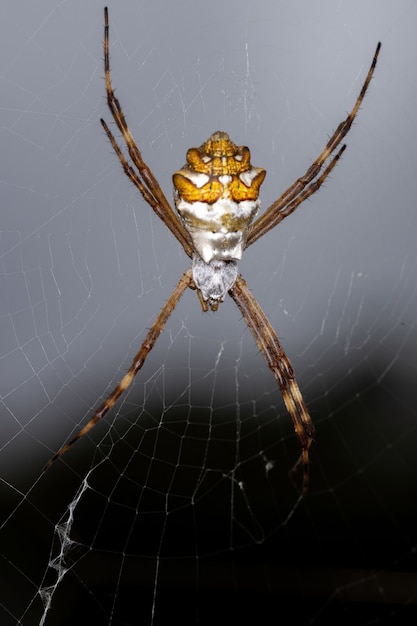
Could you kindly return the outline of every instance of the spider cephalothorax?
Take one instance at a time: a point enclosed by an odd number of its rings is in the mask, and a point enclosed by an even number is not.
[[[217,131],[200,147],[188,149],[186,165],[173,175],[175,205],[192,240],[195,250],[193,257],[193,275],[204,310],[209,305],[215,311],[235,282],[237,275],[236,261],[241,259],[250,226],[260,207],[259,190],[266,174],[264,169],[252,167],[250,160],[250,150],[246,147],[236,146],[225,132]]]
[[[294,467],[304,466],[303,491],[307,490],[308,478],[309,451],[314,435],[314,427],[295,378],[294,370],[270,322],[237,270],[237,263],[246,247],[251,245],[289,216],[298,206],[317,191],[338,162],[346,146],[340,144],[350,129],[362,102],[374,72],[380,48],[378,44],[369,70],[352,110],[339,125],[323,149],[304,174],[285,190],[283,194],[255,219],[260,206],[259,189],[265,177],[265,170],[251,166],[249,148],[234,145],[226,133],[217,130],[201,147],[189,149],[184,167],[173,175],[176,210],[170,205],[156,178],[143,159],[128,126],[120,104],[114,93],[110,72],[108,11],[105,7],[104,62],[107,102],[113,118],[125,142],[130,160],[125,156],[105,120],[101,122],[109,140],[126,174],[155,213],[171,231],[193,263],[183,274],[149,330],[129,370],[83,428],[58,451],[46,465],[46,469],[84,435],[108,412],[134,379],[155,344],[169,317],[187,288],[196,289],[203,309],[217,310],[219,304],[228,293],[238,307],[278,385],[302,449],[299,460]]]

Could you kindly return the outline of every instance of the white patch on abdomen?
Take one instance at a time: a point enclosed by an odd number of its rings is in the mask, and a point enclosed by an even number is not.
[[[260,205],[260,200],[248,200],[237,203],[229,198],[221,198],[212,204],[197,201],[190,204],[178,196],[176,207],[183,220],[187,230],[191,235],[195,249],[201,258],[207,263],[214,259],[219,260],[240,260],[246,243],[249,226],[259,209]]]

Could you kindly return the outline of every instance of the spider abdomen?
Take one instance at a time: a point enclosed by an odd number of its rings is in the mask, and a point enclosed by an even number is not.
[[[260,201],[244,201],[236,203],[227,198],[221,198],[212,204],[197,201],[190,203],[180,198],[176,204],[185,226],[191,237],[196,251],[207,264],[213,260],[240,260],[246,244],[247,235],[250,224],[257,213],[260,205]]]
[[[190,149],[187,154],[187,164],[179,171],[173,174],[176,207],[185,227],[191,236],[195,250],[206,264],[214,260],[223,261],[232,261],[241,259],[250,225],[260,208],[259,189],[266,175],[265,169],[251,167],[249,148],[235,145],[226,133],[217,130],[201,147]]]

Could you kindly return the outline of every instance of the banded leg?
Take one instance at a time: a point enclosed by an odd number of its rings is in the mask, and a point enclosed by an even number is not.
[[[145,200],[178,240],[183,247],[187,255],[191,257],[193,252],[188,234],[185,230],[180,219],[168,201],[153,173],[143,159],[127,123],[120,104],[114,93],[111,78],[109,52],[109,29],[108,10],[105,6],[104,13],[104,62],[105,80],[108,106],[115,122],[124,139],[130,157],[137,171],[127,161],[105,121],[101,118],[101,123],[114,150],[119,159],[125,173],[138,189]]]
[[[309,451],[315,432],[314,427],[298,386],[292,366],[282,347],[272,326],[256,300],[249,290],[243,278],[239,275],[235,283],[229,293],[239,308],[269,368],[274,374],[288,412],[292,419],[295,431],[298,437],[302,450],[300,457],[293,469],[297,468],[300,463],[304,466],[303,481],[303,493],[307,492],[309,473]]]
[[[320,178],[321,183],[317,185],[318,181],[312,182],[320,173],[324,164],[334,152],[349,131],[356,117],[366,93],[374,72],[381,46],[380,41],[376,48],[373,59],[357,99],[351,111],[339,125],[322,151],[308,169],[306,173],[292,184],[253,224],[247,240],[247,247],[253,243],[273,228],[288,215],[305,199],[317,190],[331,171],[344,150],[343,145]],[[315,187],[308,193],[310,182]],[[300,193],[302,199],[297,201]],[[288,211],[290,202],[292,209]]]
[[[89,422],[50,459],[43,469],[44,472],[75,443],[92,429],[113,407],[118,399],[130,385],[138,372],[143,366],[148,355],[154,346],[172,312],[175,308],[184,292],[188,287],[193,288],[194,286],[191,269],[188,269],[180,279],[171,295],[165,304],[154,322],[133,361],[131,367],[116,387],[97,410]]]

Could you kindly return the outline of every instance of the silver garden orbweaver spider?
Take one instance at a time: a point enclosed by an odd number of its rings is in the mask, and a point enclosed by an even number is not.
[[[309,451],[314,435],[314,427],[295,378],[293,369],[269,321],[237,270],[237,261],[242,258],[243,251],[276,226],[302,203],[319,189],[339,160],[346,146],[340,144],[350,129],[361,105],[373,75],[381,45],[378,43],[372,62],[358,97],[351,111],[339,125],[321,152],[302,177],[298,178],[260,217],[256,217],[260,207],[259,191],[266,174],[265,170],[251,166],[249,149],[234,144],[226,133],[218,131],[199,147],[188,150],[185,166],[173,174],[175,209],[170,205],[154,175],[145,162],[129,129],[120,104],[114,93],[111,80],[109,57],[109,30],[108,9],[104,8],[104,56],[105,78],[108,107],[126,145],[130,161],[125,156],[105,121],[100,121],[128,179],[138,188],[144,199],[174,235],[192,261],[192,267],[186,270],[154,322],[126,374],[84,427],[53,456],[43,469],[48,468],[95,425],[112,408],[140,370],[186,288],[196,289],[203,311],[216,311],[227,294],[234,300],[277,382],[301,446],[301,455],[294,467],[303,466],[303,492],[308,488]]]

